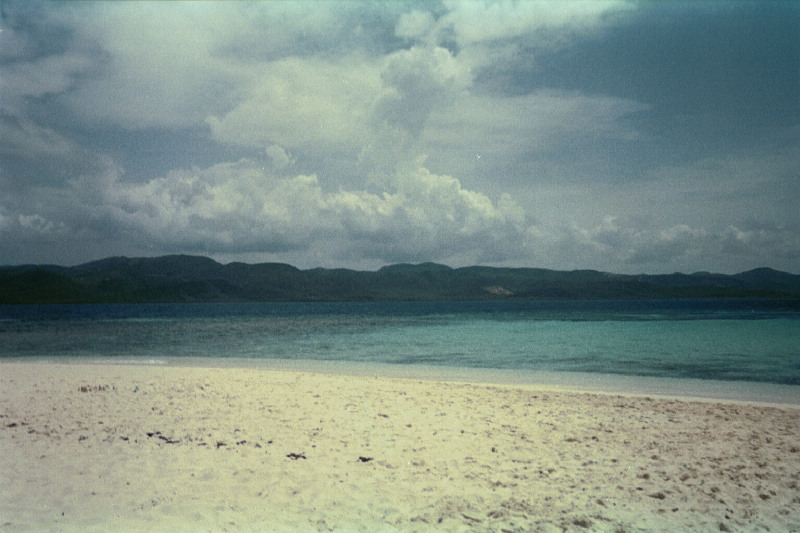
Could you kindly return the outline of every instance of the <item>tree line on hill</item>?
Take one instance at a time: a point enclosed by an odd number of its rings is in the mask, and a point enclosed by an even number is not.
[[[706,273],[655,275],[624,275],[588,270],[560,271],[536,268],[511,268],[476,266],[456,268],[434,263],[390,265],[375,271],[319,268],[304,270],[282,263],[245,264],[237,263],[221,264],[207,257],[173,255],[153,258],[113,257],[72,267],[48,265],[25,265],[0,267],[0,304],[52,303],[300,301],[476,300],[531,299],[726,298],[800,298],[800,276],[767,268],[761,268],[732,275]]]

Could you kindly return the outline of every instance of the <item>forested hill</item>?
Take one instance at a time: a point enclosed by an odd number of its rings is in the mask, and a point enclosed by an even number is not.
[[[157,302],[290,301],[449,300],[522,299],[583,299],[775,297],[800,298],[800,276],[765,268],[729,275],[706,273],[658,275],[621,275],[589,270],[561,271],[533,268],[502,268],[478,266],[455,268],[433,263],[391,265],[372,272],[344,269],[318,269],[301,270],[290,265],[277,263],[251,264],[237,263],[221,264],[209,258],[182,255],[151,258],[114,257],[73,267],[46,265],[29,265],[0,267],[0,303]]]

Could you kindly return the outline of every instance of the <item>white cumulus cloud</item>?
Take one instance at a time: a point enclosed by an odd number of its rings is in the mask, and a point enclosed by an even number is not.
[[[138,247],[156,250],[237,254],[255,253],[272,254],[290,251],[312,251],[334,241],[341,256],[351,253],[382,262],[464,258],[501,260],[521,254],[525,223],[523,211],[507,195],[495,201],[480,193],[463,188],[456,178],[431,173],[420,159],[416,167],[397,177],[392,188],[379,193],[360,190],[323,191],[318,177],[313,175],[278,176],[257,161],[245,159],[237,162],[177,171],[144,183],[127,183],[111,172],[98,179],[74,180],[69,198],[61,198],[62,205],[69,211],[90,212],[110,230],[138,238]],[[29,214],[19,220],[29,227],[53,228],[39,215]]]

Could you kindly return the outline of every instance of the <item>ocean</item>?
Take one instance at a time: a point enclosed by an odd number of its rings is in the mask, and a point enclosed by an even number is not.
[[[20,305],[0,307],[0,358],[24,360],[119,362],[134,364],[177,364],[197,358],[222,364],[296,363],[325,362],[411,369],[436,367],[443,372],[470,369],[495,370],[518,376],[536,373],[627,376],[800,386],[800,302],[792,300],[702,300],[687,300],[428,302],[269,303]]]

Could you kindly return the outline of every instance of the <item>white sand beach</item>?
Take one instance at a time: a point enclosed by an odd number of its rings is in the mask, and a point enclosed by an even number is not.
[[[8,362],[0,364],[0,531],[192,532],[205,531],[331,531],[620,532],[800,531],[800,409],[795,407],[567,391],[527,384],[465,383],[276,370],[132,365],[49,364]]]

